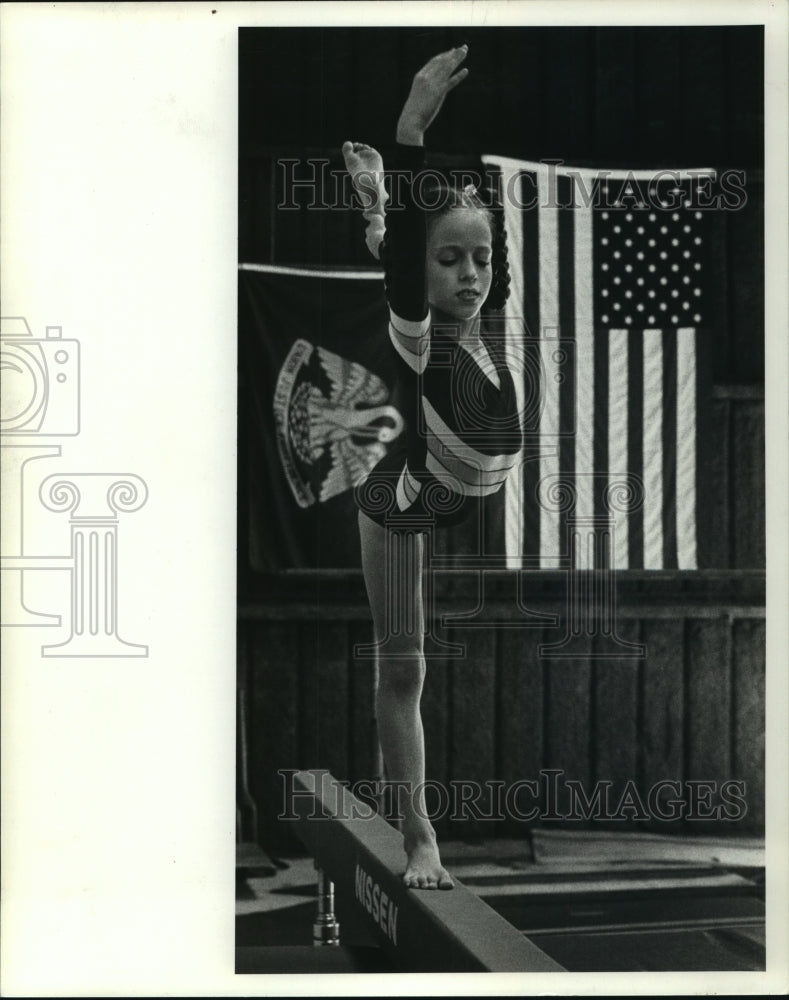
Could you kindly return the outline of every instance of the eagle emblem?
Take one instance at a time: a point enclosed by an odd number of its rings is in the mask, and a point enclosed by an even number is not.
[[[360,483],[386,452],[386,448],[402,431],[405,422],[396,408],[388,404],[389,390],[380,378],[361,365],[299,338],[294,342],[279,372],[273,402],[278,450],[283,468],[296,501],[303,508],[328,500]]]

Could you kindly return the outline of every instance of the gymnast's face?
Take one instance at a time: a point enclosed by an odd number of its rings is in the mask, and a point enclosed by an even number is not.
[[[456,208],[444,213],[430,226],[427,243],[427,280],[428,300],[431,307],[443,315],[461,322],[471,320],[478,314],[490,291],[492,276],[492,243],[490,223],[484,212],[473,208]]]

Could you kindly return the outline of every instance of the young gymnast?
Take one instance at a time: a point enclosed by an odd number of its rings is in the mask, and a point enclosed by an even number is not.
[[[407,790],[400,800],[407,863],[403,881],[411,888],[452,889],[452,879],[441,863],[434,830],[428,818],[424,794],[425,766],[424,736],[419,707],[425,671],[422,569],[426,531],[470,518],[484,497],[500,489],[520,452],[520,430],[513,379],[498,343],[481,322],[481,308],[502,310],[509,292],[509,276],[503,227],[473,191],[431,186],[424,171],[424,135],[449,93],[469,74],[461,65],[467,54],[467,45],[435,56],[416,75],[397,124],[395,168],[402,177],[397,196],[405,205],[385,211],[382,157],[363,143],[345,142],[342,154],[364,206],[367,247],[384,261],[390,320],[389,332],[406,397],[407,439],[378,463],[357,493],[363,572],[374,623],[379,677],[376,701],[378,732],[388,778]]]

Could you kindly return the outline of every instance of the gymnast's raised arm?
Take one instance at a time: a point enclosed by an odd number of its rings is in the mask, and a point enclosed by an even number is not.
[[[404,209],[389,211],[386,221],[386,259],[388,275],[388,299],[391,310],[397,317],[410,322],[421,322],[428,316],[428,306],[425,268],[426,258],[426,217],[419,204],[417,176],[424,165],[424,135],[440,110],[446,97],[468,74],[468,70],[459,66],[467,56],[467,47],[463,46],[435,56],[417,72],[397,124],[394,170],[405,173],[405,182],[397,186],[404,200]]]

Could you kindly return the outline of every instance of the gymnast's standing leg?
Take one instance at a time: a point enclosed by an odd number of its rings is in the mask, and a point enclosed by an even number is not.
[[[373,616],[378,652],[378,684],[376,703],[378,730],[389,780],[402,783],[405,790],[398,803],[402,806],[404,843],[408,860],[404,880],[411,888],[452,888],[452,879],[441,864],[435,832],[427,816],[423,787],[425,779],[425,749],[420,703],[425,673],[425,661],[423,648],[424,614],[422,595],[422,569],[424,536],[416,533],[401,533],[395,541],[386,529],[360,511],[359,522],[364,579]],[[402,626],[393,630],[390,626],[395,617]]]

